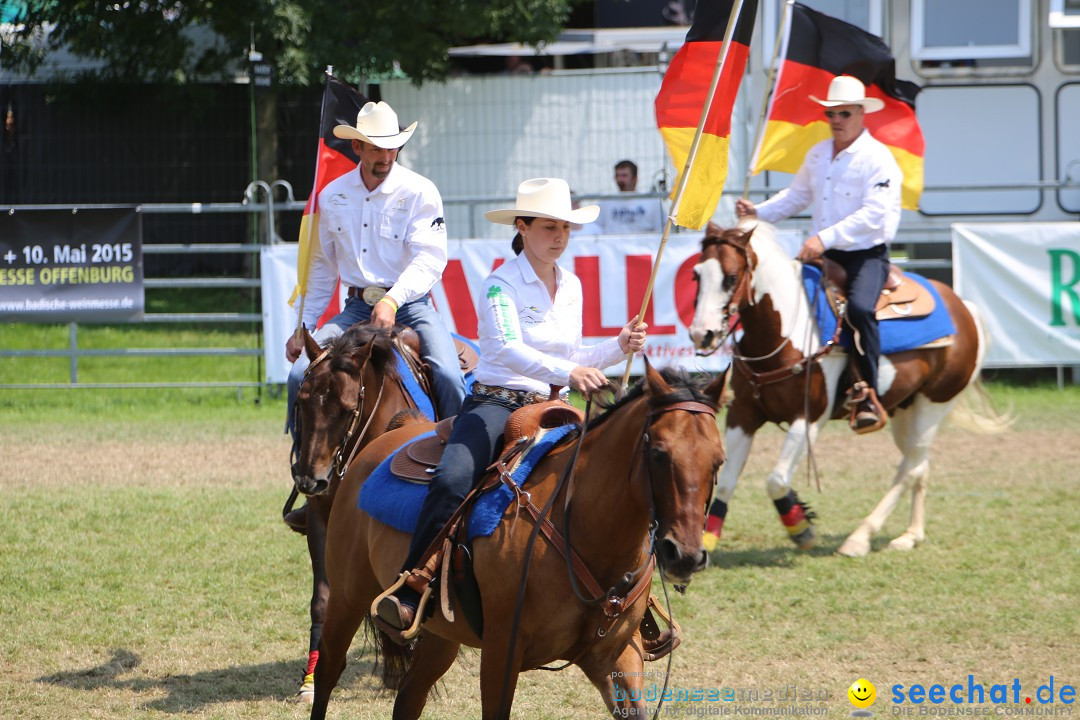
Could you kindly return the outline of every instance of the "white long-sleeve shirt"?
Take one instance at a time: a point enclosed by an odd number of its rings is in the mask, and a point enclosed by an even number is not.
[[[550,384],[568,386],[571,371],[578,365],[603,369],[625,358],[615,337],[593,346],[581,347],[583,298],[580,280],[572,273],[556,265],[557,290],[553,301],[543,282],[536,274],[523,252],[498,268],[485,279],[478,305],[480,359],[473,376],[481,383],[519,390],[548,393]]]
[[[319,195],[319,243],[313,245],[303,320],[312,329],[328,304],[339,276],[343,285],[361,288],[372,286],[389,288],[388,294],[399,306],[423,296],[439,281],[447,261],[447,245],[441,196],[432,181],[394,162],[388,175],[379,186],[369,192],[362,182],[359,168],[328,183]]]
[[[847,251],[868,249],[889,242],[895,237],[900,218],[902,173],[888,148],[865,130],[850,146],[833,157],[833,139],[828,139],[812,146],[789,187],[770,199],[756,206],[758,218],[773,223],[799,213],[812,204],[812,232],[818,235],[825,248]]]

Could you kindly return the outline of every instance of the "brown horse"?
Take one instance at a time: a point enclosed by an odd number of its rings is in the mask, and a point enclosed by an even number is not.
[[[629,572],[644,578],[650,562],[650,527],[655,519],[654,550],[664,577],[682,587],[708,562],[701,536],[714,476],[724,459],[715,414],[722,378],[702,391],[676,370],[659,373],[647,365],[645,379],[588,425],[583,443],[565,442],[538,462],[525,487],[535,506],[545,506],[576,451],[580,450],[572,477],[557,497],[550,520],[570,542],[600,588],[619,588]],[[642,646],[637,630],[646,609],[647,591],[608,617],[574,597],[565,556],[541,537],[535,542],[517,634],[511,634],[527,542],[533,527],[527,512],[516,513],[512,503],[492,536],[473,540],[473,569],[482,599],[484,622],[482,639],[464,621],[448,622],[439,611],[424,625],[403,678],[396,684],[395,718],[419,718],[431,687],[452,665],[462,644],[481,648],[480,675],[483,719],[508,717],[519,672],[563,659],[579,666],[599,690],[608,708],[645,708],[641,702]],[[375,596],[395,581],[409,546],[409,536],[377,521],[356,507],[361,486],[376,467],[404,442],[432,428],[429,423],[412,423],[382,435],[361,453],[349,470],[332,511],[326,553],[331,591],[316,674],[312,719],[324,719],[330,695],[344,669],[347,651]],[[563,503],[570,492],[575,506],[567,533]]]
[[[825,420],[844,415],[842,378],[849,363],[845,351],[822,340],[800,278],[801,266],[778,246],[772,225],[749,222],[727,231],[710,224],[695,273],[699,286],[691,335],[700,355],[717,350],[732,331],[730,320],[737,313],[744,334],[735,344],[732,378],[734,399],[727,413],[725,444],[730,457],[718,479],[717,497],[710,511],[709,528],[718,536],[731,497],[750,451],[754,435],[766,422],[787,423],[788,429],[780,458],[767,478],[766,487],[792,540],[803,550],[814,545],[813,516],[790,488],[793,472]],[[903,456],[892,485],[884,497],[837,551],[847,556],[862,556],[869,552],[871,535],[879,531],[903,494],[911,488],[913,495],[909,528],[889,544],[889,548],[910,550],[925,539],[925,499],[930,447],[937,430],[964,389],[976,387],[987,343],[974,306],[961,300],[948,286],[932,281],[952,320],[956,334],[948,341],[881,357],[878,394],[889,413],[894,440]],[[983,406],[983,429],[1001,430],[1008,424]]]
[[[350,459],[362,448],[385,431],[390,420],[398,413],[416,406],[399,379],[391,332],[359,323],[330,341],[324,350],[305,330],[305,351],[311,363],[297,397],[298,454],[292,469],[294,483],[299,491],[308,496],[306,537],[313,573],[308,669],[298,696],[309,703],[313,696],[312,667],[317,657],[329,592],[324,557],[327,525],[340,482]]]

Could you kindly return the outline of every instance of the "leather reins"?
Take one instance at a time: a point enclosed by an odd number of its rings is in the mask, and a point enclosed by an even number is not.
[[[833,351],[839,341],[842,330],[842,323],[838,322],[834,335],[809,357],[804,356],[800,359],[782,367],[763,372],[755,372],[750,368],[749,363],[764,361],[777,355],[790,341],[790,337],[784,337],[779,346],[771,352],[757,357],[747,356],[736,352],[732,352],[732,365],[742,374],[753,390],[755,399],[760,399],[762,387],[798,376],[808,369],[815,367],[820,359]],[[754,305],[751,290],[751,281],[752,275],[746,249],[721,238],[718,243],[728,245],[743,255],[746,262],[724,314],[724,334],[716,347],[720,347],[730,334],[730,318],[745,305]],[[734,345],[738,349],[738,340]],[[808,380],[806,386],[809,391]]]
[[[535,522],[526,546],[518,595],[511,627],[510,640],[500,699],[500,711],[505,706],[514,659],[514,654],[534,547],[537,538],[541,531],[566,560],[568,578],[575,594],[585,606],[602,606],[603,617],[596,631],[596,638],[604,638],[624,611],[635,603],[651,584],[652,572],[656,562],[654,539],[656,526],[655,517],[650,524],[648,557],[637,569],[624,574],[620,582],[605,592],[570,544],[570,514],[574,475],[590,419],[592,403],[591,397],[586,403],[585,418],[580,427],[580,432],[571,460],[542,509],[538,509],[528,499],[524,504]],[[645,427],[636,444],[641,447],[644,455],[648,445],[648,429],[656,415],[677,410],[715,415],[718,408],[702,401],[687,401],[679,400],[651,408],[646,417]],[[568,487],[564,501],[564,531],[561,535],[548,518],[554,502],[564,485]],[[591,647],[588,641],[572,659],[559,666],[553,667],[542,666],[536,669],[559,671],[575,663]],[[651,490],[654,482],[648,462],[644,462]],[[649,492],[650,515],[656,516],[651,492]],[[584,595],[579,585],[579,579],[591,596]]]

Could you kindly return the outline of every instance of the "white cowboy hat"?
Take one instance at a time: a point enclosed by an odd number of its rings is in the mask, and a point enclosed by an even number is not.
[[[367,102],[359,111],[355,127],[348,125],[337,125],[333,132],[336,137],[349,140],[360,140],[385,149],[394,149],[402,147],[411,137],[417,126],[417,122],[402,130],[399,125],[397,114],[386,102]]]
[[[812,95],[809,98],[826,107],[835,107],[845,105],[861,105],[866,113],[876,112],[884,108],[884,103],[880,98],[866,97],[864,84],[855,77],[848,75],[839,75],[834,78],[829,85],[827,97],[824,101]]]
[[[537,178],[524,181],[518,186],[515,207],[485,212],[485,218],[494,223],[508,225],[513,225],[516,217],[536,217],[560,220],[580,224],[593,222],[599,214],[599,206],[595,205],[584,206],[575,210],[572,206],[570,189],[566,181],[558,178]]]

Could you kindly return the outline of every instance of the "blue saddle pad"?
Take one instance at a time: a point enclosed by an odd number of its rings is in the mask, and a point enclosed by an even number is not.
[[[422,503],[428,491],[428,485],[405,481],[394,475],[390,470],[391,463],[399,448],[382,462],[367,479],[361,489],[358,507],[380,522],[410,534],[414,532]],[[477,500],[469,520],[467,538],[486,537],[493,533],[513,498],[513,493],[505,484],[500,483]],[[567,425],[548,431],[541,441],[529,449],[511,478],[521,486],[536,464],[569,433],[575,429],[576,425]],[[435,432],[431,431],[416,437],[420,439],[433,436]]]
[[[951,318],[938,292],[927,279],[915,273],[905,272],[905,277],[917,282],[929,291],[935,301],[935,308],[929,316],[918,318],[898,318],[880,322],[881,354],[886,355],[913,349],[956,332]],[[821,276],[820,269],[803,264],[802,273],[804,287],[814,307],[815,315],[823,340],[831,339],[836,329],[836,318],[826,298],[824,290],[818,291]],[[839,342],[849,349],[852,345],[851,331],[846,327]]]
[[[423,390],[399,351],[395,348],[396,367],[406,389],[419,410],[432,422],[436,421],[435,410],[431,399]],[[470,346],[479,354],[479,349],[476,344],[460,335],[453,333],[453,337]],[[472,372],[465,374],[466,394],[470,393],[474,380]]]

